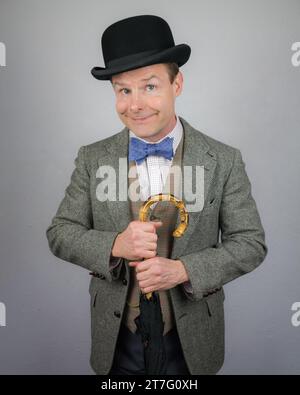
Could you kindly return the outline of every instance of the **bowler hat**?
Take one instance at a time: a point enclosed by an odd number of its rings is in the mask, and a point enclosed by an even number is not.
[[[153,64],[162,63],[177,63],[179,67],[186,63],[190,56],[191,48],[186,44],[175,45],[171,30],[167,22],[160,17],[152,15],[138,15],[121,20],[107,27],[102,36],[101,43],[105,67],[95,67],[90,71],[94,77],[99,80],[109,80],[112,75]]]

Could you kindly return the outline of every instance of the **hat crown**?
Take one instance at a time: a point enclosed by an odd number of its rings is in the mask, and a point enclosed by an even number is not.
[[[171,30],[167,22],[159,16],[149,15],[138,15],[118,21],[106,28],[101,38],[102,52],[105,64],[105,68],[100,66],[96,66],[91,70],[91,74],[98,80],[111,80],[112,76],[127,71],[132,70],[150,65],[162,63],[175,63],[180,67],[186,63],[190,57],[191,49],[189,45],[185,44],[175,45]]]
[[[152,15],[140,15],[121,20],[109,26],[104,32],[101,40],[103,57],[106,67],[112,61],[116,59],[125,57],[147,51],[161,51],[175,46],[174,39],[170,28],[167,22],[160,17]]]

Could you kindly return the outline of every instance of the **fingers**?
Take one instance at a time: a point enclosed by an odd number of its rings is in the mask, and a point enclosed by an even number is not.
[[[157,253],[157,248],[158,236],[156,232],[156,229],[163,225],[162,221],[158,221],[146,222],[136,220],[131,222],[128,226],[125,241],[123,244],[128,244],[124,247],[127,249],[127,256],[130,256],[130,259],[147,259],[155,257]]]
[[[155,224],[153,225],[157,228],[163,225],[163,222],[161,221],[150,221],[150,223]]]
[[[144,225],[142,225],[143,229],[144,232],[155,233],[156,233],[156,229],[162,226],[163,225],[162,221],[152,221],[148,222],[140,222]]]
[[[139,286],[142,290],[143,289],[149,288],[154,286],[154,285],[151,281],[147,280],[142,280],[144,281],[139,281]]]
[[[145,250],[150,251],[155,251],[156,253],[157,247],[157,243],[155,242],[146,242],[144,246]]]
[[[140,273],[140,272],[148,270],[151,264],[151,262],[141,261],[131,261],[130,263],[129,261],[129,266],[134,267],[135,267],[135,269],[136,273]]]
[[[154,250],[145,250],[142,254],[144,259],[148,259],[153,258],[155,257],[157,253],[156,250],[156,246]]]

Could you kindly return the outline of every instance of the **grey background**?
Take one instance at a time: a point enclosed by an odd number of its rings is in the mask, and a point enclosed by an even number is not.
[[[177,113],[203,132],[241,150],[267,237],[269,252],[266,260],[257,270],[226,285],[226,359],[220,374],[298,374],[300,370],[300,327],[293,327],[291,305],[300,300],[299,248],[299,183],[300,67],[293,67],[291,45],[300,40],[300,0],[225,0],[153,1],[81,0],[0,0],[0,40],[7,45],[6,67],[0,67],[0,150],[0,220],[1,238],[0,301],[5,303],[7,311],[7,327],[0,327],[0,374],[93,374],[89,364],[90,340],[89,296],[88,291],[89,276],[86,270],[57,259],[49,252],[45,231],[57,209],[69,181],[79,147],[114,134],[124,128],[114,110],[114,96],[109,83],[95,80],[89,73],[94,65],[103,65],[100,43],[101,34],[108,25],[122,18],[139,14],[155,14],[164,17],[171,26],[176,43],[188,43],[192,49],[191,59],[181,69],[184,75],[184,91],[177,101]]]

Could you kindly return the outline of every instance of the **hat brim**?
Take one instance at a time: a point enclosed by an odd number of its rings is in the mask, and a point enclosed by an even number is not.
[[[141,58],[136,61],[136,54],[133,56],[134,60],[130,61],[130,57],[126,57],[126,63],[116,66],[109,68],[99,67],[95,67],[91,70],[91,74],[98,80],[109,80],[112,75],[118,74],[127,71],[154,64],[163,63],[177,63],[179,67],[185,64],[188,60],[191,52],[191,48],[186,44],[180,44],[162,51],[158,51],[157,53],[146,56],[141,56]]]

